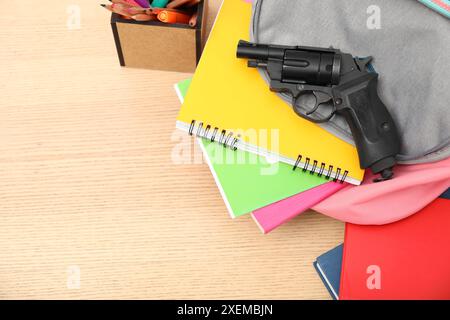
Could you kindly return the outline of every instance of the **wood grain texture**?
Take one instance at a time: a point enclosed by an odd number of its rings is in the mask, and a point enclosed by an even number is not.
[[[311,265],[318,255],[343,241],[343,224],[312,212],[299,217],[267,236],[262,236],[249,216],[231,221],[207,166],[203,164],[177,164],[172,161],[172,153],[180,138],[174,129],[179,103],[173,89],[173,84],[191,75],[124,68],[118,64],[108,13],[98,5],[103,1],[81,0],[43,1],[31,11],[27,2],[10,2],[8,12],[21,12],[19,20],[14,14],[4,15],[0,21],[0,70],[0,220],[0,298],[137,298],[141,299],[178,298],[230,298],[329,299],[328,295]],[[68,268],[79,267],[81,278],[79,290],[67,288]],[[69,29],[66,22],[78,11],[70,5],[78,5],[81,10],[81,29]],[[221,1],[210,1],[209,27]]]

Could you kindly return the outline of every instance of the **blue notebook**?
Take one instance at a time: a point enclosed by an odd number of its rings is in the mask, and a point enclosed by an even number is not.
[[[341,270],[343,251],[343,243],[337,247],[321,255],[317,259],[313,264],[320,277],[333,299],[338,300],[339,298],[339,294],[340,280]]]
[[[440,197],[440,198],[449,199],[450,201],[450,188],[448,189],[447,190],[447,191],[443,193]]]

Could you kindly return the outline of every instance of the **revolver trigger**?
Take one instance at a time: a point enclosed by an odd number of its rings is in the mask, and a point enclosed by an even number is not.
[[[316,99],[316,102],[314,108],[310,110],[306,113],[308,116],[316,112],[320,105],[328,102],[332,100],[332,98],[327,94],[323,93],[319,91],[313,91],[313,93]]]
[[[332,97],[325,93],[318,91],[314,91],[314,96],[315,94],[316,100],[318,105],[329,102],[331,99],[332,101]]]
[[[320,90],[306,89],[293,96],[293,104],[294,110],[299,116],[304,118],[315,123],[321,123],[328,122],[334,115],[336,111],[336,108],[333,103],[331,103],[333,109],[329,115],[325,117],[320,116],[316,117],[312,117],[311,115],[315,114],[319,107],[320,106],[329,102],[333,102],[332,96],[331,95],[321,91]],[[302,109],[302,105],[300,101],[302,97],[308,98],[309,95],[312,95],[315,101],[314,106],[311,110],[312,102],[309,106],[309,109],[307,104],[303,106],[303,111]]]

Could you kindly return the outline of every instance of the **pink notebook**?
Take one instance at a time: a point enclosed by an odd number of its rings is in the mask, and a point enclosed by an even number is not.
[[[252,213],[252,216],[258,226],[263,233],[268,233],[284,223],[290,220],[301,213],[309,209],[320,202],[343,188],[347,185],[345,184],[330,182],[277,202],[257,210]]]

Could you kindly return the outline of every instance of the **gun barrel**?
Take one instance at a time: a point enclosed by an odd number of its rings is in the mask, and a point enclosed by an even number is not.
[[[237,58],[240,58],[256,60],[268,60],[269,58],[269,46],[267,45],[262,45],[251,43],[241,40],[240,40],[238,44],[237,53]]]

